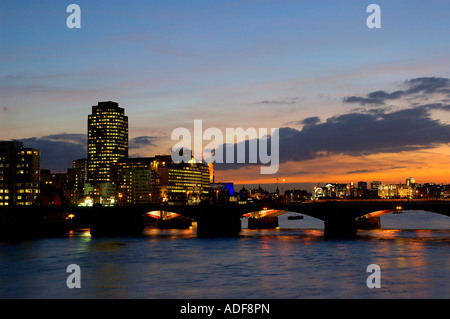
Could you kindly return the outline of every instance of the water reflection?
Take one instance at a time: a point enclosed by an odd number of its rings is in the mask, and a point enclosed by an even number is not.
[[[196,230],[192,228],[186,229],[158,229],[154,227],[148,227],[144,229],[143,234],[144,236],[153,237],[162,237],[166,239],[170,239],[189,238],[197,237],[196,232]]]
[[[251,230],[244,227],[239,237],[231,238],[197,238],[195,229],[163,229],[149,228],[144,231],[143,236],[129,237],[92,237],[87,230],[72,232],[65,237],[37,239],[30,241],[0,243],[0,297],[7,298],[244,298],[448,298],[450,294],[449,286],[442,284],[450,281],[450,261],[447,256],[450,243],[450,227],[427,230],[412,227],[413,221],[409,221],[406,229],[394,229],[387,221],[380,230],[360,231],[354,239],[325,239],[323,235],[323,223],[319,221],[309,221],[306,217],[302,220],[289,220],[281,218],[279,229]],[[82,272],[82,288],[69,290],[65,285],[67,264],[79,264]],[[382,289],[367,289],[367,266],[373,263],[380,265],[382,277]],[[422,223],[423,213],[417,223]]]

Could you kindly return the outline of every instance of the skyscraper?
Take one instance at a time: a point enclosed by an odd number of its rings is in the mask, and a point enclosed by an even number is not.
[[[124,109],[118,106],[118,103],[110,101],[105,102],[100,102],[96,105],[92,106],[92,114],[88,116],[88,183],[95,184],[111,182],[111,164],[119,159],[128,157],[128,118],[125,114]]]

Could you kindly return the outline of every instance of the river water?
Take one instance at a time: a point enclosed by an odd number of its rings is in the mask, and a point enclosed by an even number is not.
[[[323,223],[307,216],[299,220],[288,220],[289,213],[279,217],[280,225],[279,229],[261,230],[246,230],[246,220],[242,220],[243,230],[238,238],[196,238],[195,229],[181,230],[169,230],[147,229],[142,237],[91,237],[88,230],[72,233],[62,237],[0,242],[0,298],[125,298],[202,299],[213,298],[252,299],[341,298],[450,298],[450,218],[429,212],[409,211],[397,215],[389,214],[381,217],[382,229],[359,232],[353,239],[329,239],[323,237]],[[80,288],[68,289],[66,282],[69,274],[66,267],[71,264],[77,264],[80,268]],[[380,268],[380,288],[367,288],[366,279],[372,274],[366,270],[369,264],[377,264]]]

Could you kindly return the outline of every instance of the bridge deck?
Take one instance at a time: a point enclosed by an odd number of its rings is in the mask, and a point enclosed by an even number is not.
[[[119,231],[125,224],[134,231],[138,230],[142,225],[142,219],[145,214],[152,211],[165,211],[178,214],[196,220],[202,233],[208,234],[210,228],[218,233],[226,233],[228,229],[233,233],[240,231],[240,218],[252,212],[266,212],[267,216],[274,217],[287,212],[295,212],[321,219],[325,222],[325,229],[346,230],[351,231],[356,218],[375,212],[410,210],[419,210],[432,212],[450,216],[450,201],[429,201],[375,200],[334,200],[297,203],[268,203],[244,205],[159,205],[104,207],[41,207],[37,206],[0,208],[0,232],[11,232],[22,229],[24,225],[29,225],[31,229],[37,225],[49,225],[59,227],[59,222],[63,222],[66,215],[70,213],[76,216],[75,220],[82,224],[95,226],[101,228],[110,228]]]

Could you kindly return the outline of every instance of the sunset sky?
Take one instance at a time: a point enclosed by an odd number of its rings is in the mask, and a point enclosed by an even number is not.
[[[74,159],[86,157],[87,118],[98,101],[114,101],[124,108],[129,120],[130,157],[168,154],[175,142],[170,139],[172,131],[179,127],[193,128],[194,120],[202,120],[205,128],[280,128],[280,169],[276,175],[260,175],[258,166],[239,168],[231,164],[217,170],[218,180],[242,183],[276,183],[277,179],[292,183],[352,182],[379,180],[385,183],[404,182],[407,177],[415,177],[417,182],[450,183],[450,1],[350,1],[188,0],[127,1],[105,0],[41,1],[0,0],[0,140],[22,140],[26,146],[42,149],[42,167],[64,173]],[[375,2],[381,7],[381,29],[368,29],[366,6]],[[81,7],[81,29],[68,29],[66,7],[73,2]]]

